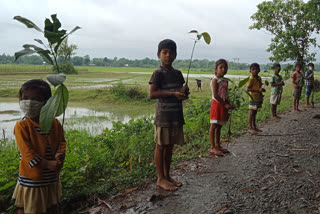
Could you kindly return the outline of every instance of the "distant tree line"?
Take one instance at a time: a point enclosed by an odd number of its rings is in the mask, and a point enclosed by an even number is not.
[[[118,67],[132,67],[155,68],[160,65],[160,61],[157,59],[152,59],[148,58],[131,60],[131,59],[113,57],[115,58],[106,58],[108,57],[100,58],[92,58],[92,60],[89,55],[82,56],[74,56],[70,58],[72,64],[76,66],[95,66]],[[40,56],[34,55],[28,56],[24,56],[15,61],[14,56],[3,54],[0,57],[0,64],[23,64],[40,65],[45,64],[43,60]],[[192,69],[205,70],[212,70],[215,65],[215,61],[206,59],[195,59],[192,63]],[[249,70],[249,64],[240,62],[228,61],[229,69],[236,70]],[[189,65],[189,59],[178,59],[174,61],[174,67],[181,69],[187,69]],[[273,63],[268,64],[260,64],[262,70],[270,70]],[[57,58],[60,63],[62,63],[66,60],[62,57]],[[320,63],[315,65],[317,71],[320,67]]]

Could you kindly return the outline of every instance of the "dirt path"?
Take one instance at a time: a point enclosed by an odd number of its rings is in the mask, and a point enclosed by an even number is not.
[[[214,157],[200,158],[196,160],[181,163],[173,172],[173,176],[183,182],[184,186],[174,192],[167,192],[157,189],[154,183],[147,184],[138,190],[133,191],[123,196],[119,196],[108,203],[112,206],[114,213],[179,213],[183,214],[188,213],[230,213],[297,213],[301,214],[320,213],[320,120],[312,117],[320,113],[320,105],[312,109],[307,109],[300,113],[288,112],[282,115],[280,121],[269,120],[259,124],[263,131],[255,136],[246,134],[234,140],[229,146],[231,154],[221,158]],[[95,207],[102,213],[107,213],[108,208]]]

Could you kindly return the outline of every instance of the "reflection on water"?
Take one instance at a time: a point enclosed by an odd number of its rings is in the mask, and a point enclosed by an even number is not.
[[[101,134],[105,128],[112,128],[112,121],[116,121],[127,122],[132,118],[129,114],[115,115],[111,112],[107,112],[97,111],[85,108],[75,107],[68,107],[66,111],[64,129],[70,129],[85,130],[89,133],[93,135]],[[0,105],[0,139],[6,138],[10,139],[14,139],[13,131],[15,123],[21,119],[24,115],[20,110],[19,103],[2,102]],[[62,115],[57,118],[62,122]]]
[[[114,85],[108,84],[95,84],[97,85],[87,86],[89,85],[81,86],[71,86],[68,88],[73,89],[93,89],[104,88],[111,87]]]

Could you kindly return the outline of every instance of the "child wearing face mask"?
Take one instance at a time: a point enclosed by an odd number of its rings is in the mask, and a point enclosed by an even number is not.
[[[305,73],[305,80],[306,92],[305,96],[306,94],[306,107],[314,107],[312,106],[314,105],[310,104],[309,99],[310,96],[313,88],[314,76],[314,65],[313,63],[309,63],[308,65],[308,69]]]
[[[66,145],[63,128],[58,120],[54,118],[51,130],[46,134],[40,129],[39,120],[41,109],[51,96],[51,90],[49,84],[42,80],[34,79],[28,81],[23,84],[19,92],[20,108],[25,113],[25,117],[20,121],[17,122],[14,129],[14,133],[16,141],[20,154],[19,174],[17,184],[12,197],[15,201],[16,213],[56,213],[57,205],[61,197],[61,184],[59,178],[59,172],[62,167],[64,161]]]

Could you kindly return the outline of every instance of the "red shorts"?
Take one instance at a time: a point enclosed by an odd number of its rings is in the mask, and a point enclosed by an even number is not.
[[[213,123],[221,125],[225,125],[227,123],[228,117],[228,111],[222,104],[217,101],[213,99],[212,100],[210,112],[210,123]]]

